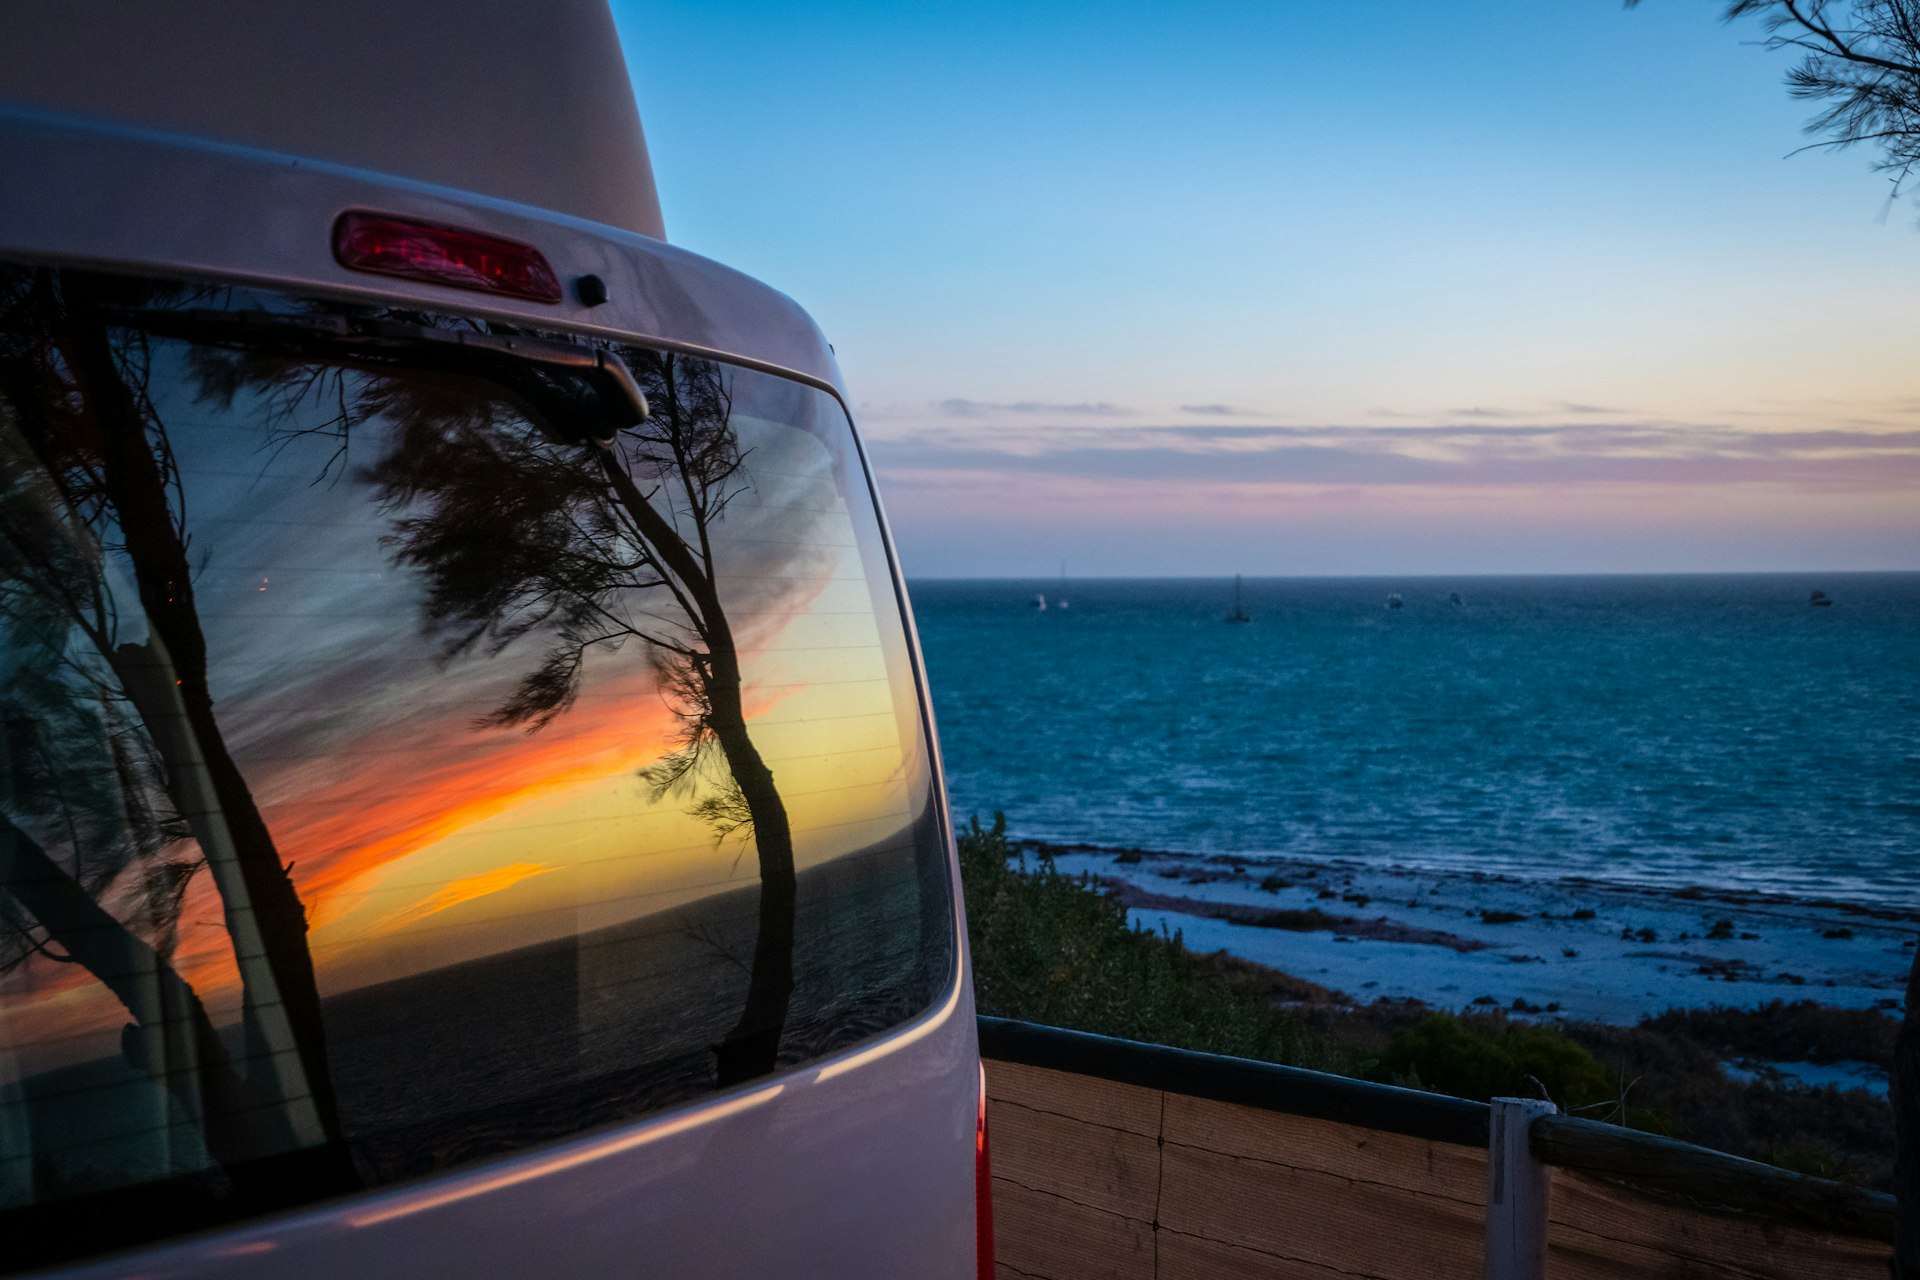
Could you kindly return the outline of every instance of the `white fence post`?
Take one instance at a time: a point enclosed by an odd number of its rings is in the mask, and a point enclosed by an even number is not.
[[[1484,1280],[1545,1280],[1551,1168],[1534,1160],[1529,1148],[1529,1130],[1534,1118],[1557,1113],[1552,1103],[1534,1099],[1496,1098],[1491,1100]]]

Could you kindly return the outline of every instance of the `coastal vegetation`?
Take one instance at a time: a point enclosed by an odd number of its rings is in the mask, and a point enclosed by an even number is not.
[[[990,827],[972,820],[958,840],[978,1008],[982,1013],[1202,1051],[1237,1055],[1483,1100],[1493,1096],[1545,1096],[1568,1112],[1678,1138],[1807,1173],[1879,1189],[1891,1186],[1894,1156],[1889,1103],[1863,1088],[1810,1087],[1761,1074],[1745,1080],[1726,1069],[1731,1059],[1861,1062],[1890,1068],[1898,1023],[1884,1012],[1834,1009],[1810,1000],[1745,1009],[1674,1010],[1625,1027],[1563,1019],[1535,1020],[1500,1010],[1452,1013],[1406,999],[1357,1004],[1344,995],[1223,952],[1193,952],[1177,931],[1154,932],[1128,924],[1126,904],[1087,877],[1064,874],[1043,854],[1031,858],[1008,838],[998,814]]]
[[[977,1005],[982,1013],[1192,1049],[1299,1065],[1337,1067],[1335,1058],[1322,1056],[1323,1039],[1307,1035],[1298,1019],[1275,1009],[1268,992],[1215,977],[1206,957],[1188,951],[1178,939],[1129,926],[1124,908],[1076,877],[1059,874],[1048,859],[1031,868],[1013,855],[1000,817],[987,829],[975,819],[959,841]]]

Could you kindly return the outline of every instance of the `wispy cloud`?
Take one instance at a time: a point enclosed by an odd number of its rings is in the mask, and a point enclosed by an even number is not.
[[[988,402],[962,398],[948,398],[937,403],[937,410],[949,416],[967,418],[981,418],[1003,414],[1108,417],[1126,417],[1134,415],[1135,410],[1108,402],[1044,402],[1040,401]]]
[[[1609,484],[1784,484],[1806,488],[1887,490],[1920,486],[1920,431],[1807,430],[1768,432],[1721,426],[1607,424],[1577,422],[1430,427],[1209,425],[1049,428],[981,435],[937,429],[875,444],[876,462],[888,475],[933,482],[940,474],[989,473],[1098,480],[1220,484],[1539,486]]]
[[[1189,404],[1179,406],[1183,413],[1199,416],[1250,417],[1264,416],[1261,410],[1246,409],[1224,404]]]

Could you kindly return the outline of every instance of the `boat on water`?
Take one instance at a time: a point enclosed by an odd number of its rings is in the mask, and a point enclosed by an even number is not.
[[[1047,599],[1043,593],[1037,593],[1034,599],[1034,607],[1036,611],[1045,611],[1049,608]]]
[[[1459,592],[1455,591],[1449,593],[1448,602],[1450,606],[1457,607],[1464,607],[1464,600]]]
[[[1398,593],[1390,593],[1385,602],[1385,607],[1390,610],[1398,610],[1404,607],[1403,597]]]
[[[1813,590],[1810,596],[1809,603],[1810,607],[1831,607],[1835,602],[1822,590]]]
[[[1235,581],[1234,606],[1232,611],[1224,620],[1231,624],[1241,624],[1250,623],[1253,619],[1244,611],[1242,592],[1242,577],[1236,574]]]

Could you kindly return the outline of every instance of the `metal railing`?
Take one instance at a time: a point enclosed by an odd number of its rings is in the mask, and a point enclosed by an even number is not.
[[[1499,1100],[1486,1104],[1302,1069],[982,1016],[979,1021],[982,1054],[986,1059],[1094,1077],[1098,1079],[1488,1152],[1487,1277],[1521,1280],[1544,1275],[1551,1168],[1565,1169],[1686,1210],[1735,1215],[1761,1223],[1787,1223],[1825,1233],[1885,1243],[1893,1239],[1895,1204],[1892,1196],[1792,1172],[1699,1146],[1590,1120],[1556,1114],[1550,1104],[1529,1100]]]

